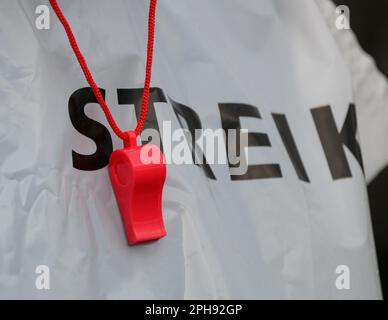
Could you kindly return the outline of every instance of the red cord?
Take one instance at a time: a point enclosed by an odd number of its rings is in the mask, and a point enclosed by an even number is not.
[[[63,14],[56,0],[49,0],[53,9],[64,28],[71,46],[84,74],[95,96],[103,111],[110,126],[117,136],[123,140],[129,139],[128,137],[117,125],[106,103],[103,98],[99,89],[93,78],[85,60],[79,48],[71,28],[67,20]],[[143,129],[146,119],[148,111],[149,97],[150,86],[152,67],[153,53],[156,5],[157,0],[150,0],[149,14],[148,19],[148,31],[147,54],[145,75],[144,88],[142,97],[141,110],[136,127],[134,131],[137,137]]]

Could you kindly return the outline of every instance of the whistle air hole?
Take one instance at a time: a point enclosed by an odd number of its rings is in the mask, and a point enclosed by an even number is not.
[[[130,178],[130,169],[127,163],[126,163],[122,161],[118,161],[114,166],[114,172],[118,182],[123,186],[127,186],[129,183],[131,179]]]

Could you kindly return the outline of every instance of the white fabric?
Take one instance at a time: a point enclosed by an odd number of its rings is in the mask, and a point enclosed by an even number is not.
[[[170,165],[163,197],[163,213],[166,221],[167,237],[155,243],[132,247],[127,245],[106,168],[96,171],[83,171],[72,168],[72,149],[84,155],[95,152],[95,143],[75,130],[69,118],[68,101],[71,93],[87,85],[57,18],[51,14],[51,30],[36,30],[35,25],[35,9],[42,1],[0,1],[0,298],[210,298],[347,299],[358,298],[377,299],[381,297],[364,176],[355,158],[345,150],[353,177],[333,181],[311,114],[310,109],[329,104],[339,128],[343,123],[350,103],[354,101],[351,78],[345,62],[315,2],[308,0],[228,0],[216,1],[194,0],[162,0],[158,4],[153,86],[158,87],[175,100],[191,107],[198,113],[204,127],[221,128],[218,102],[236,102],[250,104],[259,109],[262,119],[242,119],[243,125],[252,131],[265,132],[271,141],[272,148],[251,148],[249,163],[279,163],[283,178],[231,182],[227,165],[212,166],[217,181],[209,180],[198,166],[190,165]],[[147,1],[74,0],[58,1],[69,20],[98,85],[106,90],[106,99],[121,128],[134,128],[135,122],[131,108],[117,105],[117,88],[141,88],[143,83],[146,39]],[[361,137],[368,177],[372,176],[387,159],[379,153],[387,128],[380,114],[384,85],[380,76],[378,88],[363,85],[371,66],[360,51],[352,49],[348,56],[356,53],[367,70],[355,72],[356,98],[361,116],[361,129],[372,119],[376,119],[374,130]],[[270,113],[285,113],[311,182],[306,184],[298,179]],[[35,269],[39,264],[50,267],[50,290],[37,290]],[[350,290],[338,290],[335,286],[337,265],[347,265],[350,269]],[[172,120],[173,129],[180,126],[169,102],[156,105],[159,125],[164,120]],[[109,127],[99,107],[94,103],[86,108],[88,116]],[[381,100],[371,102],[368,97],[374,93],[381,95]],[[381,142],[375,152],[368,140]],[[122,144],[111,132],[115,149]]]
[[[377,69],[373,59],[363,51],[359,45],[355,36],[351,30],[340,30],[335,27],[335,22],[338,17],[335,12],[335,8],[332,2],[325,0],[316,0],[324,16],[338,46],[344,57],[351,74],[354,97],[356,104],[360,130],[360,140],[362,148],[365,165],[365,172],[367,181],[372,180],[388,163],[388,150],[386,147],[386,140],[384,137],[388,136],[388,81],[381,72]]]

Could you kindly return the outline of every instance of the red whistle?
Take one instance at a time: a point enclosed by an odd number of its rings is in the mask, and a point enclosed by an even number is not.
[[[136,135],[132,130],[125,133],[129,136],[124,143],[124,148],[114,151],[111,156],[109,162],[109,174],[125,230],[128,242],[131,245],[154,240],[158,240],[166,235],[162,213],[162,192],[166,176],[166,164],[162,153],[159,148],[155,145],[148,144],[143,146],[138,146],[136,142]]]

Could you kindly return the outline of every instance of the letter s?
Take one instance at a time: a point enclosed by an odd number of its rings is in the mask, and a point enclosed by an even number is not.
[[[108,165],[110,155],[113,151],[113,148],[111,136],[107,128],[100,123],[87,117],[84,111],[86,105],[90,103],[98,103],[90,87],[86,87],[77,90],[70,96],[68,105],[69,111],[70,119],[75,129],[80,133],[88,137],[94,141],[97,148],[95,154],[87,155],[80,154],[72,150],[73,167],[80,170],[89,171],[98,170]],[[105,90],[99,89],[104,99],[105,97]]]

